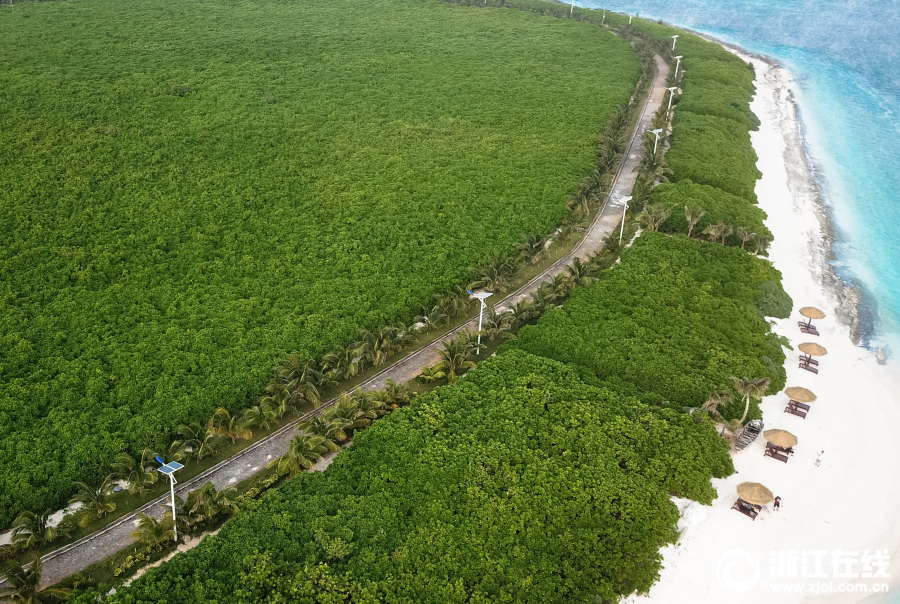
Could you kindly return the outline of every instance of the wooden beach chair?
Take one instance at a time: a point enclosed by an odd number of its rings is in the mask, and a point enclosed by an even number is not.
[[[801,324],[801,325],[800,329],[802,333],[818,336],[820,335],[818,331],[813,327],[808,327],[804,324]]]
[[[783,449],[767,443],[766,449],[764,455],[783,462],[783,463],[787,463],[788,460],[788,456],[782,453]]]
[[[788,404],[794,406],[802,410],[807,412],[811,409],[810,405],[798,402],[799,401],[790,400]]]
[[[736,502],[733,504],[732,509],[735,509],[754,520],[758,516],[758,512],[754,508],[752,505],[746,502],[739,497]]]
[[[784,411],[793,415],[798,416],[804,419],[806,418],[807,413],[790,404],[784,409]]]
[[[810,365],[818,366],[819,362],[815,359],[808,355],[802,355],[801,353],[800,360],[800,361]]]
[[[799,368],[801,368],[811,372],[815,374],[818,374],[818,369],[802,361],[801,361],[799,365]]]

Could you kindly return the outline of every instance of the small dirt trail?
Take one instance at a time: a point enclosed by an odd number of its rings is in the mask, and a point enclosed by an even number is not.
[[[497,308],[506,308],[529,297],[544,281],[550,281],[576,258],[584,258],[601,250],[604,238],[618,228],[622,212],[622,207],[610,202],[610,198],[629,196],[636,179],[636,169],[643,156],[642,133],[650,129],[653,116],[665,99],[669,66],[661,57],[656,56],[657,71],[622,163],[614,179],[611,194],[606,200],[583,238],[572,251],[533,279],[498,303]],[[136,526],[138,512],[159,518],[165,513],[167,495],[153,500],[134,512],[126,515],[102,529],[80,540],[44,556],[42,585],[52,585],[75,573],[103,560],[133,543],[130,534]],[[176,493],[182,498],[209,480],[219,489],[235,484],[266,468],[268,462],[284,453],[295,433],[296,423],[311,416],[320,414],[336,402],[334,398],[318,408],[193,478],[176,486]],[[422,367],[433,365],[439,361],[438,351],[443,342],[453,338],[458,331],[477,330],[476,317],[431,343],[403,357],[361,385],[363,390],[377,390],[383,388],[388,379],[401,383],[415,378]]]

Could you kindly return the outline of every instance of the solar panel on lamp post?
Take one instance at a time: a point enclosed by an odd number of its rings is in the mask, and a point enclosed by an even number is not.
[[[628,196],[622,199],[614,198],[615,200],[623,205],[623,213],[620,230],[620,236],[619,245],[621,246],[623,236],[624,228],[624,223],[626,212],[629,206],[628,202],[634,198],[632,196]]]
[[[656,137],[655,139],[654,146],[654,150],[653,152],[655,156],[655,153],[656,155],[658,142],[660,135],[663,131],[662,129],[656,129],[652,130],[648,130],[648,132],[654,133]]]
[[[170,480],[171,503],[173,524],[174,538],[177,542],[177,531],[176,512],[174,488],[176,481],[174,476],[174,472],[183,468],[183,465],[174,461],[163,464],[163,462],[161,458],[157,456],[156,460],[163,465],[158,471],[167,476]]]
[[[476,354],[480,354],[480,347],[483,313],[486,307],[485,299],[492,295],[492,292],[481,291],[476,293],[470,290],[467,290],[472,296],[480,301],[480,310]]]
[[[670,96],[667,111],[671,111],[674,94],[678,87],[674,87],[670,87],[666,89],[670,92]]]

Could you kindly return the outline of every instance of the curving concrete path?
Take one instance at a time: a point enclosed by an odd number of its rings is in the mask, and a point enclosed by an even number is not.
[[[617,228],[621,220],[622,206],[610,203],[610,198],[628,196],[637,178],[635,171],[643,156],[640,133],[650,129],[653,115],[664,102],[669,66],[657,55],[657,70],[639,120],[630,140],[625,157],[615,177],[611,191],[583,238],[572,251],[533,279],[498,303],[497,308],[506,308],[529,297],[544,281],[550,281],[576,258],[584,258],[602,249],[602,240]],[[95,533],[42,557],[43,568],[42,585],[52,585],[75,573],[103,560],[133,543],[130,534],[136,525],[138,512],[159,518],[165,512],[162,507],[168,499],[168,495],[153,500],[134,512],[126,515]],[[219,489],[246,479],[267,466],[268,462],[284,453],[294,435],[295,424],[310,416],[320,414],[336,402],[333,398],[316,409],[193,478],[177,485],[176,492],[183,500],[187,493],[210,481]],[[361,385],[364,391],[382,389],[389,378],[400,384],[416,377],[422,367],[433,365],[439,361],[438,351],[442,342],[452,339],[457,332],[465,330],[477,331],[477,317],[449,332],[442,337],[396,361]]]

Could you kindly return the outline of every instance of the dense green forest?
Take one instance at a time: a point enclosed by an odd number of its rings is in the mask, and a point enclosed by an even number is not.
[[[597,27],[510,10],[496,11],[421,2],[255,2],[89,0],[0,6],[0,102],[0,233],[0,467],[0,527],[23,508],[39,510],[65,503],[73,479],[100,479],[118,452],[170,442],[173,427],[189,420],[205,421],[216,407],[239,410],[260,393],[273,367],[291,352],[308,359],[358,338],[358,330],[411,319],[437,293],[470,280],[469,269],[529,234],[547,234],[566,212],[566,197],[595,165],[596,140],[613,108],[629,98],[640,65],[626,42]]]
[[[649,232],[638,238],[615,269],[604,271],[597,283],[575,290],[565,304],[544,314],[537,326],[525,326],[514,341],[505,346],[520,348],[530,353],[584,367],[600,379],[635,387],[642,398],[678,409],[700,406],[715,388],[728,389],[731,376],[771,377],[773,392],[785,387],[784,354],[779,340],[771,331],[763,316],[789,317],[791,301],[780,287],[781,275],[769,262],[732,247]],[[738,403],[722,409],[726,419],[740,418],[744,406]]]
[[[221,533],[147,575],[110,601],[125,603],[152,602],[355,602],[454,603],[615,601],[620,595],[650,588],[661,566],[660,546],[674,541],[678,511],[668,497],[671,493],[709,503],[716,495],[708,481],[734,472],[726,445],[709,422],[697,422],[687,414],[642,403],[604,385],[586,385],[569,366],[514,350],[485,362],[455,385],[438,388],[361,432],[325,473],[302,473],[236,516]]]

